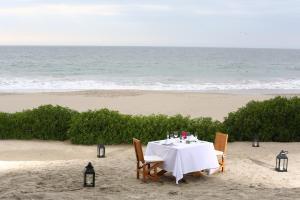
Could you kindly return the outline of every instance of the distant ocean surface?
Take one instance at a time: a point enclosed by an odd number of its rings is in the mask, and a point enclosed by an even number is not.
[[[239,92],[268,91],[282,93],[300,93],[300,50],[270,49],[214,48],[155,47],[42,47],[20,46],[0,46],[0,92],[21,92],[44,91],[102,90],[127,89],[137,90],[180,91],[198,91],[202,92],[213,91],[220,92],[235,91]]]

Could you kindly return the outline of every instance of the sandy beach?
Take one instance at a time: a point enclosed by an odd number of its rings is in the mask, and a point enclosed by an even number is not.
[[[26,0],[0,1],[0,200],[217,200],[300,200],[300,30],[297,26],[300,16],[300,1],[184,1],[124,1],[66,0],[56,1]],[[142,170],[142,177],[160,178],[157,182],[137,180],[137,168]],[[97,147],[105,145],[106,157],[97,158]],[[91,162],[96,172],[95,188],[93,182],[95,173],[88,170]],[[84,179],[84,169],[92,173]],[[141,156],[140,143],[143,147],[145,159]],[[288,170],[284,167],[288,155]]]
[[[212,93],[180,92],[167,92],[145,91],[114,90],[110,91],[92,91],[70,92],[44,93],[0,93],[0,111],[5,112],[12,112],[21,111],[24,109],[30,109],[45,104],[49,104],[66,106],[79,111],[85,111],[89,109],[95,110],[93,109],[107,108],[120,111],[121,113],[130,114],[143,114],[147,115],[154,114],[162,114],[173,115],[177,114],[188,115],[192,117],[212,117],[213,119],[222,120],[229,112],[234,111],[243,106],[248,102],[252,100],[263,100],[272,98],[278,95],[272,94],[234,94]]]
[[[72,145],[67,142],[45,141],[29,141],[1,140],[0,145],[0,199],[191,199],[299,199],[300,185],[300,152],[299,143],[261,143],[261,148],[252,148],[249,142],[240,142],[230,143],[228,149],[227,165],[226,172],[222,174],[218,173],[210,176],[195,177],[190,175],[185,176],[186,182],[175,185],[175,179],[170,173],[166,173],[159,182],[153,182],[143,183],[135,177],[135,157],[133,147],[129,145],[106,146],[107,153],[105,158],[100,159],[96,158],[96,146],[90,146]],[[96,173],[96,188],[82,188],[82,181],[83,177],[82,170],[89,160],[93,163]],[[288,150],[290,163],[287,173],[279,173],[274,170],[275,155],[282,149]]]
[[[96,146],[73,145],[68,142],[48,141],[30,141],[0,140],[0,199],[135,199],[282,199],[299,199],[300,185],[300,143],[261,143],[261,148],[252,148],[249,142],[229,143],[226,170],[225,174],[216,174],[209,176],[196,177],[189,175],[185,175],[186,182],[175,185],[175,179],[170,173],[166,173],[159,182],[153,182],[143,183],[135,178],[135,157],[133,147],[129,145],[114,145],[106,147],[107,157],[103,159],[96,159]],[[212,94],[180,92],[121,91],[86,91],[82,92],[44,93],[0,93],[0,112],[16,112],[46,104],[56,104],[69,107],[81,111],[91,109],[108,108],[129,114],[146,114],[159,113],[172,115],[178,113],[194,117],[205,116],[215,119],[222,120],[230,111],[234,111],[251,100],[262,100],[271,98],[277,95],[247,94]],[[82,188],[83,168],[90,160],[96,168],[96,188]],[[289,151],[289,166],[287,174],[274,171],[275,157],[281,149]]]

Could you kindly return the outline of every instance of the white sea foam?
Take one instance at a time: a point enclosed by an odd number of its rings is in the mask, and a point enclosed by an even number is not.
[[[45,91],[49,92],[62,91],[89,90],[141,90],[164,91],[238,91],[261,90],[273,90],[295,92],[299,92],[300,88],[300,79],[296,80],[288,80],[264,81],[250,81],[252,80],[237,82],[207,82],[199,83],[177,82],[157,82],[159,81],[152,82],[148,81],[144,83],[140,81],[124,81],[120,82],[114,81],[86,80],[71,80],[42,78],[38,79],[18,78],[0,78],[0,91],[5,92],[26,92]]]

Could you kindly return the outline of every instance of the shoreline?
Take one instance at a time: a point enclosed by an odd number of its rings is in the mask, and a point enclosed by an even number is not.
[[[292,90],[286,89],[288,90],[266,89],[255,89],[239,90],[235,89],[231,90],[162,90],[128,89],[88,89],[68,90],[70,89],[62,90],[25,90],[21,89],[23,90],[0,90],[0,96],[2,95],[19,94],[60,94],[64,93],[69,94],[74,94],[81,93],[79,94],[92,93],[106,93],[108,92],[113,93],[115,92],[124,93],[177,93],[182,94],[180,93],[202,94],[214,94],[235,95],[265,95],[288,96],[299,96],[300,94],[300,89],[298,90]]]
[[[9,112],[9,113],[21,111],[25,109],[31,109],[43,105],[48,104],[64,106],[81,112],[84,111],[105,108],[118,111],[125,114],[142,115],[161,114],[172,115],[181,114],[185,116],[198,117],[210,117],[216,120],[222,121],[228,114],[230,112],[235,111],[239,108],[246,105],[249,101],[254,100],[260,101],[269,99],[279,95],[280,94],[249,94],[221,93],[202,93],[185,91],[183,92],[173,91],[169,92],[163,91],[151,91],[129,90],[87,90],[89,91],[56,92],[22,93],[0,93],[0,112]],[[299,94],[281,94],[281,96],[285,96],[289,97],[294,96],[300,96]]]

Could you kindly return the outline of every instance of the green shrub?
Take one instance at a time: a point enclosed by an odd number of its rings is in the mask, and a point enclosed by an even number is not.
[[[14,131],[13,114],[6,113],[0,112],[0,139],[9,139],[12,137],[8,133],[12,134],[15,130]]]
[[[134,132],[133,137],[139,138],[142,142],[147,143],[148,141],[155,140],[160,140],[166,138],[167,133],[170,131],[169,128],[169,124],[170,122],[168,116],[164,115],[151,115],[149,116],[138,116],[132,117],[131,121],[130,122],[129,131],[130,131]],[[129,143],[132,142],[130,139]]]
[[[300,118],[300,100],[297,96],[289,99],[285,97],[277,97],[272,99],[263,101],[262,102],[254,101],[249,102],[246,106],[241,108],[235,112],[229,113],[228,117],[226,117],[223,124],[225,128],[225,130],[229,133],[232,140],[251,140],[255,134],[258,135],[261,141],[276,141],[283,142],[300,141],[300,126],[299,122]]]
[[[107,109],[103,109],[96,111],[90,111],[81,113],[75,117],[72,121],[72,125],[69,132],[72,143],[81,144],[94,144],[99,143],[112,144],[131,143],[133,137],[139,138],[143,141],[147,141],[151,139],[161,139],[161,132],[166,132],[167,126],[165,126],[167,117],[163,116],[137,116],[123,115],[115,111],[111,111]]]
[[[122,129],[126,123],[122,120],[126,119],[116,111],[111,111],[107,109],[101,109],[103,110],[83,112],[79,114],[73,118],[71,127],[69,131],[71,142],[77,144],[92,144],[101,143],[108,144],[121,143],[118,141],[122,141],[123,138],[121,134],[120,135]]]
[[[72,116],[76,114],[76,112],[66,108],[59,106],[45,105],[31,110],[27,110],[11,114],[1,113],[0,116],[0,138],[5,139],[32,139],[55,140],[65,140],[69,138],[67,134],[70,127],[70,123]]]
[[[188,131],[193,132],[191,133],[196,133],[199,139],[209,141],[214,141],[215,133],[218,131],[222,131],[222,123],[218,121],[214,121],[210,118],[197,118],[190,120]]]
[[[55,140],[65,140],[69,137],[68,136],[67,134],[70,127],[70,122],[72,118],[72,116],[76,114],[76,112],[64,107],[58,106],[47,105],[45,106],[41,106],[36,109],[31,110],[31,116],[33,120],[32,129],[35,138],[48,140],[46,139]]]
[[[217,121],[213,121],[209,118],[201,118],[192,120],[188,117],[184,117],[179,115],[169,117],[165,115],[136,116],[124,115],[114,111],[110,111],[106,109],[84,112],[79,114],[72,120],[72,124],[69,132],[72,143],[81,144],[94,144],[99,143],[112,144],[131,143],[133,137],[138,138],[144,143],[153,140],[160,140],[166,138],[167,133],[175,131],[187,130],[198,134],[201,139],[212,140],[221,123]]]
[[[133,137],[139,138],[145,143],[152,140],[158,140],[166,138],[167,133],[185,130],[197,135],[199,139],[213,141],[216,131],[228,132],[230,141],[247,141],[252,140],[254,134],[258,135],[261,141],[278,141],[283,142],[296,141],[300,141],[300,98],[296,97],[291,98],[277,97],[272,99],[260,102],[256,101],[251,101],[247,105],[228,115],[222,123],[218,121],[214,121],[210,118],[195,118],[185,117],[181,115],[170,116],[164,115],[152,115],[148,116],[138,115],[125,115],[118,112],[105,109],[83,112],[79,113],[64,107],[48,105],[43,106],[30,110],[10,114],[6,113],[0,112],[0,139],[28,139],[61,140],[70,139],[72,143],[79,144],[95,144],[99,143],[110,144],[118,144],[131,143]]]

